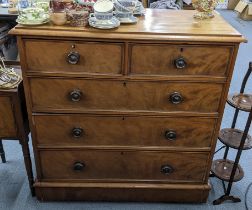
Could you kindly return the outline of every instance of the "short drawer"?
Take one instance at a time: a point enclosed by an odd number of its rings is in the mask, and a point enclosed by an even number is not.
[[[210,46],[176,45],[164,45],[166,44],[159,45],[137,44],[132,44],[131,49],[131,57],[130,70],[131,74],[163,75],[198,75],[207,76],[211,75],[216,76],[225,76],[226,74],[230,58],[232,52],[232,48],[228,46],[218,46],[214,47]]]
[[[203,182],[205,177],[208,157],[208,153],[165,152],[143,151],[135,151],[91,150],[82,150],[70,151],[62,150],[48,151],[44,150],[40,152],[40,157],[42,172],[42,179],[102,179],[107,180],[111,179],[116,180],[116,179],[133,180],[157,180],[166,181]]]
[[[62,79],[32,78],[30,81],[30,88],[32,99],[33,109],[37,111],[43,109],[72,109],[78,110],[82,109],[87,110],[132,110],[155,111],[186,111],[209,112],[217,112],[221,96],[223,84],[209,83],[184,83],[162,82],[147,82],[124,81],[102,80],[74,79]]]
[[[85,72],[103,74],[122,74],[123,56],[123,44],[117,43],[119,44],[92,42],[85,42],[63,41],[58,40],[52,41],[29,40],[25,40],[24,44],[25,46],[25,50],[27,66],[27,71],[51,72],[56,73],[58,72],[75,73]]]
[[[184,118],[180,117],[175,118],[171,117],[125,116],[98,116],[74,114],[70,114],[68,115],[34,115],[33,120],[36,129],[37,143],[40,145],[52,145],[57,146],[65,145],[92,146],[138,146],[183,147],[193,147],[197,148],[206,147],[210,147],[216,119],[193,117]]]
[[[1,96],[0,97],[0,138],[3,137],[14,137],[17,135],[16,130],[16,124],[13,111],[13,106],[11,101],[11,97]]]

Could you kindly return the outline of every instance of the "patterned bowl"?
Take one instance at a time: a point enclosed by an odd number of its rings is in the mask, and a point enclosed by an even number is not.
[[[192,4],[196,11],[197,11],[194,16],[194,18],[200,19],[204,19],[213,18],[214,16],[213,11],[217,5],[218,4],[218,0],[192,0]]]

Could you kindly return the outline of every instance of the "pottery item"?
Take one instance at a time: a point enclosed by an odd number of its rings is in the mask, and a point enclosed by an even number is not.
[[[18,6],[21,10],[25,8],[29,7],[29,3],[28,0],[19,0],[18,2]]]
[[[116,11],[125,12],[130,12],[130,10],[125,7],[116,0],[114,0],[114,6]]]
[[[67,17],[65,8],[65,4],[64,0],[50,0],[50,19],[53,24],[58,26],[63,25],[67,22]]]
[[[95,13],[111,13],[113,10],[114,5],[113,4],[110,0],[99,0],[101,1],[97,1],[94,5],[93,8]]]
[[[94,13],[92,13],[91,12],[90,17],[95,17],[97,21],[98,20],[109,20],[113,18],[113,10],[114,6],[112,2],[109,0],[100,0],[95,3],[93,7],[94,11]]]
[[[51,12],[59,13],[63,12],[64,14],[65,10],[65,2],[62,0],[50,0],[50,8]]]
[[[36,26],[45,24],[49,22],[50,20],[48,15],[48,19],[47,19],[40,21],[33,21],[25,20],[18,18],[16,20],[17,23],[28,26]]]
[[[137,5],[134,11],[133,10],[133,15],[140,16],[145,15],[145,9],[142,3],[143,2],[139,2],[138,0]]]
[[[31,22],[27,21],[29,22],[25,21],[23,21],[18,19],[15,21],[19,24],[27,26],[37,26],[45,24],[51,21],[50,20],[50,19],[40,22]]]
[[[49,2],[47,1],[39,1],[41,2],[36,2],[33,4],[35,7],[43,9],[47,14],[49,11]]]
[[[53,24],[56,25],[61,26],[59,25],[64,25],[67,21],[66,12],[52,12],[50,15],[50,19]]]
[[[71,26],[78,27],[86,26],[88,23],[89,12],[87,11],[80,11],[72,10],[68,12],[67,13],[67,18],[69,21],[69,23]]]
[[[133,24],[138,22],[138,18],[133,16],[132,12],[131,15],[127,15],[127,16],[124,14],[118,14],[120,15],[116,14],[115,17],[121,22],[119,23],[126,24]]]
[[[31,19],[41,19],[44,14],[45,14],[43,9],[39,8],[29,7],[30,8],[26,8],[21,11],[20,12],[21,15]]]
[[[92,27],[100,29],[111,29],[116,28],[120,26],[120,22],[117,18],[113,17],[109,20],[97,20],[95,16],[91,16],[89,19],[89,25]]]
[[[98,1],[96,0],[75,0],[75,4],[76,3],[80,5],[88,6],[92,6],[93,8],[93,5]]]
[[[196,11],[198,11],[194,14],[194,18],[200,19],[204,19],[213,18],[214,16],[213,11],[217,5],[218,4],[218,0],[192,0],[192,4]]]
[[[115,13],[115,17],[122,23],[133,24],[131,23],[136,23],[138,22],[138,18],[133,16],[133,13],[131,12],[122,12],[116,11]]]
[[[119,3],[127,9],[132,12],[134,11],[137,5],[138,1],[139,0],[118,0]]]
[[[26,8],[20,11],[20,13],[16,21],[19,23],[23,24],[34,25],[40,24],[45,22],[49,20],[49,15],[45,13],[43,9],[39,8],[38,8],[28,7],[30,8]]]
[[[107,13],[102,13],[94,12],[96,13],[92,13],[91,12],[90,17],[96,17],[97,20],[111,20],[109,19],[113,18],[113,12]]]
[[[133,15],[133,13],[131,12],[125,12],[115,11],[115,17],[119,19],[119,20],[128,19],[132,17]]]

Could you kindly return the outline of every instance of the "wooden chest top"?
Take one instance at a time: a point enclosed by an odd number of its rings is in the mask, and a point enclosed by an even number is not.
[[[173,11],[175,10],[146,9],[146,12],[145,16],[139,18],[138,24],[126,25],[121,25],[119,28],[110,30],[101,30],[88,27],[83,27],[57,26],[49,24],[37,27],[30,27],[18,25],[11,32],[12,34],[19,35],[43,36],[62,37],[73,37],[113,39],[142,40],[167,40],[196,41],[219,42],[242,42],[246,41],[244,37],[224,20],[216,11],[215,14],[215,18],[207,20],[197,20],[192,17],[195,11],[187,10]]]

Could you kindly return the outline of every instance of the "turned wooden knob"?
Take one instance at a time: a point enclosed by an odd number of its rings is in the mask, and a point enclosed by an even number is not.
[[[72,133],[73,137],[78,138],[82,136],[83,136],[84,132],[85,131],[81,128],[73,128]]]
[[[186,62],[184,58],[182,57],[180,57],[176,59],[175,58],[174,63],[176,68],[178,69],[182,69],[186,68],[187,63]]]
[[[165,165],[161,166],[161,173],[166,174],[164,175],[168,175],[172,173],[173,173],[174,169],[169,165]]]
[[[85,163],[79,162],[75,162],[74,165],[73,169],[76,171],[82,171],[85,167]]]
[[[73,64],[74,65],[78,63],[80,59],[80,56],[78,52],[70,52],[67,56],[67,61],[69,64]]]
[[[171,130],[167,130],[166,132],[165,130],[165,138],[168,140],[176,140],[177,134],[176,136],[176,132]]]
[[[174,104],[178,104],[182,102],[183,100],[183,99],[182,95],[178,92],[175,92],[171,94],[170,97],[170,101]]]
[[[70,95],[70,97],[71,101],[76,102],[80,101],[81,100],[82,92],[79,90],[74,90],[72,91],[71,91],[69,95]]]

